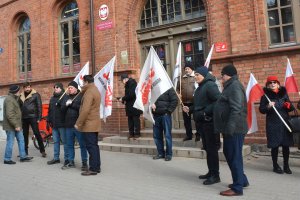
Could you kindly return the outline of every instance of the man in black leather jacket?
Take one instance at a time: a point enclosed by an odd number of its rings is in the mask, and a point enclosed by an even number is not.
[[[46,157],[45,149],[43,143],[39,130],[38,125],[42,117],[42,103],[40,95],[36,90],[32,89],[31,84],[32,83],[26,82],[25,82],[23,86],[23,91],[20,96],[21,103],[22,117],[22,125],[25,143],[25,151],[28,156],[29,131],[29,126],[31,126],[33,132],[38,141],[39,149],[42,155],[42,157]]]

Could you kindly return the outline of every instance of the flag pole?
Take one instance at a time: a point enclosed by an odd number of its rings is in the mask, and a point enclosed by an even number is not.
[[[278,116],[284,124],[289,131],[290,132],[292,133],[292,131],[288,125],[282,117],[277,110],[273,104],[272,107]],[[271,101],[266,94],[264,94],[270,104]]]

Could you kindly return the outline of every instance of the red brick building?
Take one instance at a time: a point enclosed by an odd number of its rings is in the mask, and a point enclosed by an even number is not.
[[[66,85],[77,73],[86,62],[91,61],[90,70],[94,73],[100,70],[112,57],[116,55],[114,96],[122,96],[124,89],[116,77],[125,72],[138,79],[140,71],[150,46],[154,46],[167,71],[171,75],[174,67],[178,43],[182,42],[183,46],[182,50],[183,64],[203,65],[211,45],[216,44],[210,67],[217,77],[225,64],[232,63],[237,67],[242,83],[246,86],[248,81],[250,71],[254,74],[259,83],[263,86],[268,75],[277,75],[283,85],[287,58],[289,58],[299,84],[300,60],[300,14],[298,0],[145,0],[31,0],[0,0],[0,95],[6,94],[9,86],[14,83],[21,83],[27,80],[31,81],[34,88],[41,93],[44,103],[47,103],[53,91],[52,84],[59,81]],[[112,116],[108,118],[107,124],[102,124],[102,134],[113,134],[127,129],[127,123],[124,112],[124,106],[114,101]],[[249,142],[261,142],[264,137],[264,116],[258,114],[259,122],[259,132],[247,138]],[[174,128],[183,127],[178,109],[174,115]],[[294,100],[298,99],[297,94],[290,94]]]

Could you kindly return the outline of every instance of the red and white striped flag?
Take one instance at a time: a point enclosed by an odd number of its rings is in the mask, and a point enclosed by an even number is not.
[[[211,47],[210,51],[204,65],[205,66],[208,68],[209,68],[210,62],[214,48],[214,43]]]
[[[254,102],[260,100],[261,97],[264,93],[261,87],[257,82],[257,81],[252,73],[250,73],[250,78],[247,87],[246,91],[247,103],[247,119],[248,125],[249,131],[248,129],[248,134],[256,132],[258,130],[256,113],[255,111]]]
[[[296,80],[293,74],[294,74],[289,60],[287,57],[287,65],[285,77],[285,86],[288,93],[294,93],[292,92],[298,93],[299,91],[298,89]]]

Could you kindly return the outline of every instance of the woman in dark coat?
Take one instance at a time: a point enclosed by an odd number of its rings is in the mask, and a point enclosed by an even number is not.
[[[273,171],[276,173],[281,174],[284,172],[290,175],[292,172],[289,167],[289,155],[290,151],[289,147],[293,145],[293,137],[291,133],[287,129],[284,124],[276,113],[272,107],[274,106],[285,121],[287,121],[288,116],[288,112],[293,111],[294,107],[290,101],[285,87],[280,86],[280,82],[276,76],[269,76],[267,79],[266,86],[264,89],[265,94],[261,98],[259,109],[262,114],[266,114],[266,128],[267,142],[268,148],[271,148],[271,152],[273,164]],[[283,171],[277,162],[278,158],[278,152],[279,146],[282,146],[282,150],[284,163],[284,169]],[[267,97],[269,98],[271,102],[268,101]]]

